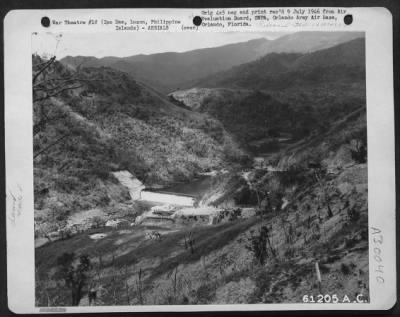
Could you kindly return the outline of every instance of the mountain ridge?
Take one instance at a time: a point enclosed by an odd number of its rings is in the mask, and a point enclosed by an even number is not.
[[[310,82],[317,85],[326,84],[329,76],[332,80],[336,81],[340,78],[345,79],[347,75],[351,73],[359,79],[364,78],[365,66],[365,53],[364,55],[365,41],[362,37],[332,47],[305,54],[293,53],[270,53],[254,61],[236,66],[226,71],[216,73],[201,79],[193,84],[192,82],[192,87],[212,88],[213,87],[227,87],[261,89],[266,89],[272,85],[282,88],[292,85],[303,85]],[[322,76],[325,80],[317,80]],[[264,68],[267,72],[261,72]]]
[[[236,66],[227,71],[216,73],[200,80],[189,89],[178,90],[169,94],[170,98],[182,103],[195,111],[207,113],[219,120],[229,132],[236,136],[241,141],[241,145],[254,154],[273,151],[305,138],[310,138],[321,133],[333,122],[348,114],[360,105],[365,104],[365,90],[364,39],[356,39],[330,48],[310,53],[270,53],[254,61]]]
[[[280,52],[301,53],[313,51],[325,48],[356,38],[363,37],[363,33],[359,32],[299,32],[285,35],[274,40],[262,38],[219,46],[192,50],[184,52],[170,52],[150,54],[141,54],[124,57],[116,57],[108,56],[101,58],[90,56],[67,56],[61,59],[61,62],[71,68],[82,67],[100,67],[105,66],[129,73],[136,78],[165,93],[181,88],[188,88],[193,81],[220,71],[227,70],[232,67],[255,60],[271,52]]]

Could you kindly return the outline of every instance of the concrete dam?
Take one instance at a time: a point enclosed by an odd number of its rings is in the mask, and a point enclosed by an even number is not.
[[[195,197],[191,195],[179,193],[169,192],[164,191],[142,190],[140,193],[140,199],[143,200],[163,203],[175,205],[186,206],[194,206],[195,201]]]
[[[113,173],[120,183],[128,189],[132,201],[141,200],[189,207],[193,207],[197,198],[208,189],[212,182],[212,177],[202,177],[194,180],[188,183],[184,183],[176,184],[170,187],[159,189],[145,188],[144,184],[128,171],[118,171]]]

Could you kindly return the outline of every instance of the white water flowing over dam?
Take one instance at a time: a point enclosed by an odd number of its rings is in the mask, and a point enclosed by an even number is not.
[[[127,187],[129,191],[130,196],[133,201],[138,200],[143,200],[155,202],[185,206],[193,206],[195,201],[193,196],[178,193],[170,192],[155,191],[151,190],[146,190],[144,184],[136,178],[128,171],[119,171],[117,172],[113,172],[113,174],[123,186]]]
[[[142,190],[140,194],[140,199],[149,201],[158,202],[169,204],[185,206],[193,206],[195,201],[193,197],[189,195],[185,195],[181,194],[166,192],[161,192],[146,190]]]

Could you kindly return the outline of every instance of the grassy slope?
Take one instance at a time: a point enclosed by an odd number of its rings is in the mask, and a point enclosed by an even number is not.
[[[239,234],[255,223],[257,219],[251,219],[244,222],[229,223],[216,226],[207,226],[183,229],[178,232],[173,232],[163,235],[162,241],[146,240],[146,232],[151,231],[151,227],[126,228],[118,231],[111,231],[107,229],[102,229],[77,235],[68,240],[58,241],[36,249],[36,266],[39,272],[39,280],[44,280],[55,277],[51,275],[55,270],[57,257],[66,252],[74,252],[78,254],[88,254],[94,264],[99,261],[98,255],[101,254],[103,266],[101,268],[101,280],[97,282],[109,289],[115,287],[121,287],[124,281],[122,276],[114,272],[128,266],[130,272],[129,277],[135,277],[133,271],[140,268],[143,270],[146,281],[146,288],[150,287],[151,282],[172,269],[178,264],[191,263],[198,261],[200,257],[208,254],[228,244]],[[183,235],[191,231],[195,240],[195,254],[184,248]],[[95,242],[89,238],[90,233],[102,231],[110,235],[104,239]],[[69,298],[68,292],[64,289],[65,293],[61,292],[60,305],[68,304]],[[55,289],[49,286],[48,290],[54,296]],[[118,289],[119,296],[124,297],[123,290]],[[117,282],[111,282],[112,277],[116,278]],[[106,296],[104,300],[113,300]],[[97,277],[94,273],[93,278]]]
[[[331,198],[331,207],[335,216],[328,218],[326,214],[326,206],[318,204],[318,187],[314,185],[308,186],[304,184],[290,197],[291,203],[286,213],[268,215],[265,219],[258,219],[256,224],[239,235],[228,244],[211,253],[204,253],[199,261],[187,264],[180,262],[176,269],[180,285],[176,296],[171,298],[173,291],[174,269],[153,281],[146,297],[149,303],[176,303],[181,304],[187,301],[192,304],[235,303],[301,302],[303,294],[316,295],[320,293],[315,271],[315,261],[319,261],[322,277],[322,292],[341,296],[348,295],[354,301],[354,294],[363,293],[368,299],[368,248],[366,190],[365,166],[361,165],[346,170],[331,181],[343,190],[336,196]],[[254,259],[253,254],[246,249],[251,229],[256,232],[261,225],[267,225],[270,229],[270,238],[277,254],[276,258],[269,252],[265,266],[259,265]],[[356,208],[360,214],[357,219],[350,220],[348,211],[352,208]],[[287,237],[291,229],[293,231],[289,239]],[[344,183],[349,186],[346,190]],[[191,286],[184,286],[187,282]],[[349,205],[345,205],[348,199]]]

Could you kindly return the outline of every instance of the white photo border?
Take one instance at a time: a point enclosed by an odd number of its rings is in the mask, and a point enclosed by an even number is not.
[[[77,313],[110,312],[208,311],[311,310],[384,310],[392,308],[397,298],[396,283],[395,152],[392,28],[392,14],[385,8],[343,8],[350,12],[354,18],[352,25],[291,28],[284,30],[359,31],[365,32],[366,44],[366,87],[367,109],[368,151],[368,210],[369,232],[369,267],[370,303],[314,304],[305,303],[291,304],[268,304],[161,306],[103,306],[59,308],[59,312]],[[34,221],[32,129],[32,64],[31,37],[33,32],[44,32],[39,20],[44,16],[62,20],[66,17],[77,19],[91,17],[101,17],[116,18],[125,16],[170,17],[190,21],[203,9],[78,9],[76,10],[15,10],[8,13],[4,20],[5,147],[7,205],[6,210],[8,299],[9,309],[16,313],[38,313],[44,311],[35,306]],[[54,25],[44,31],[57,33],[68,32],[105,32],[99,28],[88,29],[82,26],[65,27]],[[211,31],[206,29],[197,32],[228,31],[215,29]],[[378,242],[377,235],[383,235],[382,243]],[[282,30],[282,28],[268,28],[268,31]],[[267,31],[259,27],[251,31]],[[56,307],[48,312],[58,312]]]

